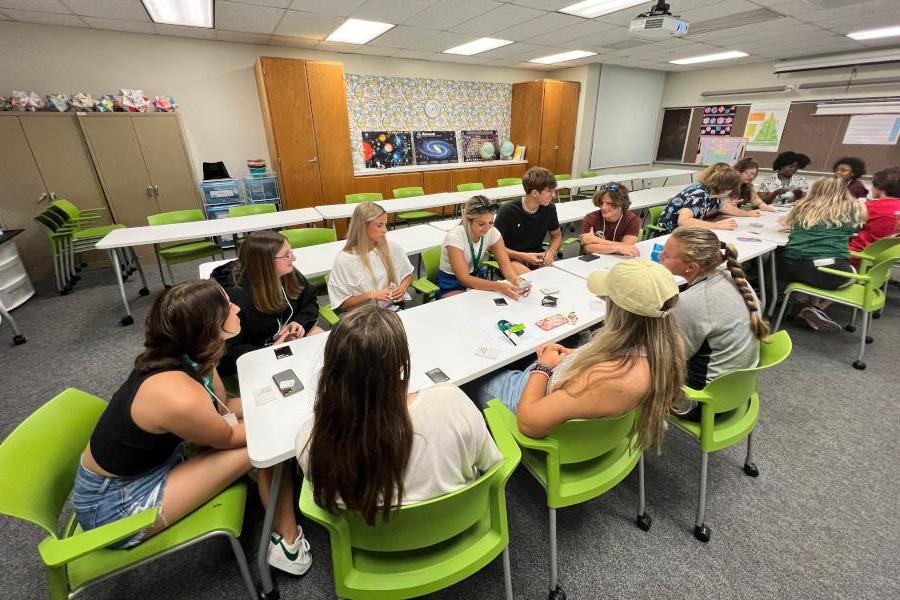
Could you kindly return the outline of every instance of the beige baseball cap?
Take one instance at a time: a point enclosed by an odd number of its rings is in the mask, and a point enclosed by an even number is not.
[[[621,261],[609,271],[597,271],[590,274],[587,281],[587,287],[592,293],[610,298],[614,303],[628,312],[649,317],[661,317],[668,313],[662,310],[663,305],[671,298],[680,292],[672,274],[661,265],[645,259],[630,259]]]

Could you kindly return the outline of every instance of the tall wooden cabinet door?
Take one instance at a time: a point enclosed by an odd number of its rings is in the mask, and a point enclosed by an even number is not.
[[[567,174],[572,172],[574,148],[579,104],[580,86],[579,82],[562,82],[560,98],[560,108],[558,132],[558,148],[556,166],[554,173]]]
[[[544,84],[543,80],[512,84],[512,92],[510,134],[511,141],[516,145],[526,145],[526,157],[529,167],[540,165],[540,150],[542,107],[544,92]]]
[[[58,198],[68,199],[81,209],[90,208],[107,207],[106,200],[78,123],[74,114],[49,114],[21,116],[21,122],[47,190]],[[112,216],[107,213],[101,223],[109,222]]]
[[[147,226],[147,216],[160,212],[152,191],[151,182],[137,136],[134,129],[132,116],[124,114],[89,114],[78,117],[110,207],[116,222],[130,227]]]
[[[309,93],[306,63],[300,60],[260,57],[258,65],[261,70],[260,79],[264,95],[261,99],[265,106],[263,110],[268,112],[268,118],[276,152],[273,158],[282,187],[282,198],[285,209],[303,208],[323,204],[323,199],[318,160],[317,147]]]
[[[197,188],[177,115],[172,113],[156,115],[136,115],[132,117],[134,127],[160,212],[201,208]]]
[[[353,169],[351,157],[350,133],[343,65],[336,62],[306,62],[306,68],[309,94],[315,132],[316,153],[324,205],[344,202],[345,195],[354,192]]]
[[[48,238],[33,218],[48,206],[45,197],[46,189],[33,156],[18,116],[10,114],[0,117],[0,137],[3,141],[3,149],[0,154],[0,222],[4,229],[26,229],[15,240],[21,258],[30,276],[34,279],[46,277],[53,272],[53,263]]]
[[[544,96],[542,110],[542,120],[540,144],[540,166],[550,170],[551,172],[556,173],[559,144],[560,106],[563,83],[558,81],[546,80],[544,88]]]

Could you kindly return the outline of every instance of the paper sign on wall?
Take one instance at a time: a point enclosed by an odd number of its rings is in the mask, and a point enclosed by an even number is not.
[[[900,115],[852,115],[850,119],[843,140],[843,145],[896,145],[900,136]]]
[[[753,151],[777,152],[787,118],[791,102],[766,102],[764,103],[752,103],[750,109],[743,136],[748,139],[746,150]]]
[[[708,135],[713,136],[730,136],[733,123],[736,117],[736,113],[737,109],[736,105],[712,105],[704,107],[703,116],[701,122],[700,136],[704,136]]]
[[[731,137],[725,137],[717,135],[705,135],[700,137],[698,153],[695,163],[699,164],[708,165],[720,162],[731,164],[735,162],[742,157],[745,145],[747,140],[745,138]]]

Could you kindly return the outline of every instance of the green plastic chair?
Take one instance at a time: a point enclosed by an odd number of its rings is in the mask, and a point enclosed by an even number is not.
[[[900,244],[900,237],[896,236],[878,239],[867,247],[862,251],[850,251],[852,257],[858,260],[857,272],[860,274],[866,274],[868,269],[877,262],[884,252]],[[844,327],[848,331],[855,331],[856,326],[857,310],[854,309],[850,325]],[[889,287],[889,281],[887,281],[883,288],[885,295],[885,303],[887,300],[887,294]],[[874,319],[880,318],[883,309],[873,314]]]
[[[319,308],[319,315],[333,328],[340,320],[339,316],[328,303]],[[323,275],[323,280],[326,286],[330,278],[330,274]]]
[[[284,229],[279,232],[286,238],[292,248],[301,248],[333,242],[337,241],[337,235],[335,230],[331,228],[296,228],[294,229]],[[310,284],[318,288],[326,284],[326,280],[321,276],[308,279]]]
[[[345,203],[351,203],[372,202],[382,200],[383,198],[382,194],[378,192],[362,192],[345,195]]]
[[[94,243],[100,240],[111,231],[126,227],[120,224],[113,224],[94,226],[89,226],[97,221],[106,210],[105,208],[98,208],[81,210],[67,199],[57,199],[52,202],[50,207],[65,215],[68,224],[73,229],[73,241],[77,242]]]
[[[152,525],[157,515],[157,509],[153,508],[85,532],[70,518],[58,536],[57,531],[59,520],[73,486],[80,457],[106,404],[102,399],[69,387],[28,417],[0,444],[0,479],[8,483],[0,487],[0,513],[38,525],[47,535],[37,546],[48,577],[49,597],[53,600],[67,599],[110,576],[195,544],[213,536],[224,536],[228,538],[249,596],[256,599],[256,591],[239,539],[243,522],[247,486],[242,483],[233,485],[181,520],[131,549],[115,550],[107,547]]]
[[[636,435],[633,430],[637,415],[637,409],[616,417],[592,419],[576,419],[563,423],[547,436],[540,439],[528,437],[519,431],[515,414],[498,400],[489,400],[485,414],[491,431],[504,430],[511,434],[522,450],[522,461],[528,470],[545,489],[549,514],[550,560],[550,599],[566,597],[558,583],[556,510],[591,500],[612,489],[639,465],[639,506],[636,525],[644,531],[649,531],[652,520],[645,510],[644,473],[643,453],[636,447]]]
[[[566,202],[572,199],[571,188],[562,188],[557,190],[557,197],[559,202]],[[555,174],[554,177],[557,182],[571,180],[572,176],[569,174]]]
[[[590,186],[578,188],[578,192],[575,194],[575,198],[578,199],[591,198],[596,192],[598,186]],[[594,171],[589,170],[587,171],[583,171],[579,173],[579,178],[597,177],[598,173]]]
[[[207,257],[213,257],[219,254],[224,260],[224,252],[212,239],[206,239],[196,240],[166,245],[154,244],[155,251],[161,279],[166,288],[175,283],[174,276],[171,269],[171,265]],[[198,209],[183,210],[160,213],[146,217],[150,226],[202,221],[205,220],[202,211]],[[162,262],[166,263],[169,276],[170,284],[166,284],[162,268]]]
[[[502,553],[506,599],[513,599],[508,552],[509,537],[505,493],[506,483],[519,462],[521,453],[506,429],[490,427],[503,459],[489,471],[461,489],[437,498],[400,507],[392,512],[389,521],[378,521],[371,527],[355,513],[343,511],[333,515],[315,504],[309,480],[304,480],[300,496],[301,513],[328,529],[331,540],[332,561],[336,595],[340,598],[388,600],[421,596],[448,587],[474,574]]]
[[[756,478],[760,473],[753,460],[753,432],[758,420],[760,408],[758,382],[761,372],[784,361],[791,354],[792,342],[787,333],[783,331],[771,335],[760,343],[760,359],[757,367],[739,370],[722,375],[709,382],[701,391],[683,386],[687,398],[698,402],[701,407],[701,417],[699,422],[684,419],[670,414],[667,418],[670,423],[690,436],[700,444],[701,462],[698,507],[694,530],[694,537],[703,542],[709,542],[711,530],[705,523],[706,490],[709,453],[730,447],[747,438],[747,451],[743,468],[746,475]]]
[[[658,222],[661,215],[665,208],[665,204],[658,206],[652,206],[647,209],[648,215],[648,223],[641,228],[640,237],[640,241],[653,238],[658,237],[667,233],[664,229],[658,226]]]
[[[427,210],[415,210],[396,214],[396,219],[401,221],[408,222],[427,220],[436,218],[440,216]],[[425,195],[423,188],[416,186],[411,187],[393,188],[393,195],[395,199],[415,197]]]
[[[228,211],[228,216],[233,217],[248,216],[253,215],[274,213],[277,212],[277,205],[270,203],[260,203],[256,204],[250,204],[231,207]]]
[[[461,183],[456,185],[458,192],[467,192],[471,191],[484,190],[485,188],[484,184],[480,182],[473,182],[469,183]]]
[[[495,181],[497,181],[497,187],[505,187],[518,185],[522,183],[522,179],[519,177],[510,177],[508,178],[499,178]]]
[[[51,254],[53,259],[55,282],[59,295],[67,295],[80,278],[76,273],[73,256],[72,229],[61,224],[61,218],[47,210],[35,216],[33,220],[40,225],[48,239]]]
[[[863,360],[867,343],[872,343],[875,339],[867,335],[874,313],[883,309],[886,297],[885,288],[891,278],[893,265],[900,264],[900,245],[896,245],[878,254],[880,259],[863,274],[842,271],[825,267],[818,267],[819,271],[847,278],[853,282],[850,286],[834,290],[827,290],[796,282],[791,283],[787,286],[775,326],[775,330],[779,329],[786,308],[792,293],[798,292],[848,306],[854,309],[854,319],[856,310],[863,312],[859,354],[856,361],[851,364],[858,370],[865,370],[866,364]],[[851,323],[846,329],[853,331],[856,327]]]
[[[441,253],[441,246],[437,246],[427,249],[421,253],[421,258],[425,268],[425,276],[413,281],[411,285],[414,289],[423,294],[425,303],[432,300],[439,289],[436,283],[439,268]]]

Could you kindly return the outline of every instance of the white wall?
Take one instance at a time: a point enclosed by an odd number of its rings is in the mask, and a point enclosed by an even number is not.
[[[246,158],[268,158],[253,68],[257,57],[262,55],[344,62],[344,71],[350,73],[511,83],[543,77],[544,72],[442,62],[410,60],[352,54],[329,53],[297,48],[255,45],[0,21],[0,95],[7,95],[13,90],[32,90],[40,94],[86,92],[96,96],[118,92],[119,88],[141,88],[148,95],[171,95],[178,103],[197,176],[201,176],[202,161],[224,160],[233,177],[246,173]]]
[[[576,81],[581,84],[575,138],[575,144],[572,167],[572,174],[576,177],[579,173],[589,169],[591,145],[601,68],[601,64],[590,64],[581,66],[563,69],[548,73],[547,78],[565,81]]]

